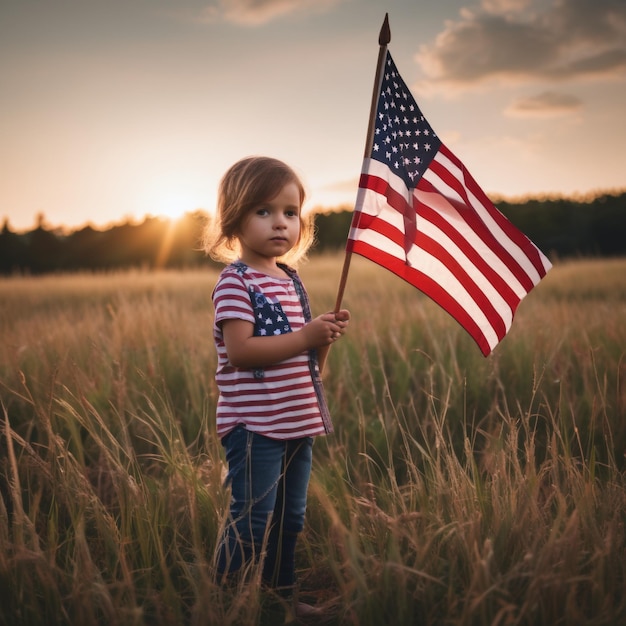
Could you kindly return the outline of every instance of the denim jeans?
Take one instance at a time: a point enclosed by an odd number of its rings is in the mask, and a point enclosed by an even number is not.
[[[295,552],[296,540],[304,525],[308,485],[311,471],[313,438],[309,437],[291,440],[276,440],[248,431],[240,425],[222,439],[228,465],[227,481],[231,486],[230,516],[219,547],[217,562],[218,578],[239,570],[246,564],[259,561],[264,548],[263,583],[276,588],[291,588],[295,583]]]

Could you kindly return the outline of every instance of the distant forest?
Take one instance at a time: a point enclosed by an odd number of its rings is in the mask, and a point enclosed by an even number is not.
[[[146,268],[191,268],[212,263],[200,249],[200,238],[207,216],[203,211],[195,211],[174,222],[159,218],[147,218],[141,223],[127,222],[102,230],[88,226],[68,233],[56,228],[47,228],[44,216],[40,214],[37,227],[26,233],[12,232],[8,219],[4,222],[0,236],[0,274],[38,274],[51,272],[106,271],[135,267]],[[498,209],[552,259],[576,256],[626,256],[626,191],[615,194],[603,194],[586,201],[562,198],[528,199],[519,202],[497,201]],[[317,243],[311,254],[344,249],[352,214],[351,208],[341,207],[334,211],[315,213]]]

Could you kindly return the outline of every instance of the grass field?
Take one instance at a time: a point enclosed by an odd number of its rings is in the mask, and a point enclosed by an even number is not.
[[[560,262],[521,304],[510,333],[487,360],[459,325],[421,294],[366,260],[354,257],[343,303],[353,313],[348,335],[331,351],[324,381],[337,432],[316,442],[307,523],[297,555],[302,595],[325,606],[332,624],[372,625],[616,625],[626,621],[626,259]],[[254,583],[226,589],[214,585],[212,560],[227,501],[222,485],[222,452],[214,430],[215,387],[210,294],[217,272],[206,271],[0,278],[0,625],[213,625],[282,623]],[[315,257],[300,269],[317,314],[333,307],[342,257]]]

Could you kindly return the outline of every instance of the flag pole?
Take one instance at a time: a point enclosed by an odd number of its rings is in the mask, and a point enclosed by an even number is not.
[[[387,12],[379,34],[379,52],[376,72],[373,89],[367,135],[364,152],[364,159],[371,155],[370,154],[375,127],[375,120],[380,88],[382,80],[386,50],[391,38],[388,16]],[[349,270],[352,252],[346,249],[345,257],[336,300],[334,312],[337,313],[340,309]]]

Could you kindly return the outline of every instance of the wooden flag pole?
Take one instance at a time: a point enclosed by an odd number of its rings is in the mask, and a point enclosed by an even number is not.
[[[379,52],[376,72],[372,96],[369,121],[364,153],[364,159],[370,155],[375,127],[377,106],[384,68],[384,63],[387,47],[391,38],[388,16],[386,13],[379,35]],[[334,312],[337,313],[340,309],[345,289],[352,253],[346,249],[346,252],[336,300]]]

